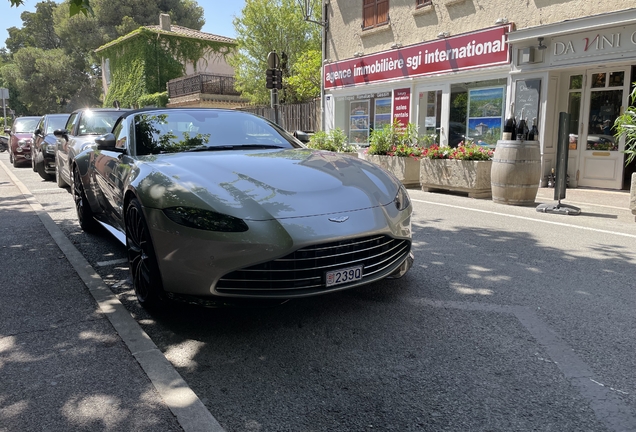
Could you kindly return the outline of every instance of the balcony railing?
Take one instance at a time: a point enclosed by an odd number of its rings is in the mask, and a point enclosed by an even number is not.
[[[223,75],[217,75],[205,73],[200,73],[171,80],[167,83],[168,91],[168,97],[173,98],[187,95],[200,93],[207,94],[240,96],[240,93],[235,90],[234,85],[235,80],[233,76]]]

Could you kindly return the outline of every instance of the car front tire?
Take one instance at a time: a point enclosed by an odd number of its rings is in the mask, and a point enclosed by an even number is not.
[[[136,199],[132,199],[127,206],[125,216],[126,238],[126,246],[133,287],[139,303],[146,308],[154,308],[160,306],[164,299],[162,282],[153,244],[140,202]]]
[[[56,161],[55,177],[57,185],[60,188],[64,188],[68,186],[66,182],[61,178],[59,165]]]

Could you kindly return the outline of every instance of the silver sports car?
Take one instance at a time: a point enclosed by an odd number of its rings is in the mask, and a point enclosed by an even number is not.
[[[308,149],[281,128],[265,119],[245,112],[226,110],[225,109],[145,109],[124,113],[111,132],[96,139],[97,145],[84,150],[73,160],[71,184],[80,225],[87,232],[101,224],[126,245],[134,289],[141,305],[150,306],[166,298],[182,300],[211,306],[229,304],[242,300],[287,299],[317,295],[358,286],[389,277],[402,277],[412,265],[411,240],[411,204],[408,193],[396,178],[375,165],[346,155]]]

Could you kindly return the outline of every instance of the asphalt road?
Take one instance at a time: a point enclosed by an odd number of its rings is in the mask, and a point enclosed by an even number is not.
[[[69,192],[41,179],[28,168],[10,168],[29,189],[104,280],[226,431],[636,431],[636,317],[636,224],[627,209],[585,204],[579,217],[537,213],[534,208],[502,206],[490,201],[410,190],[415,210],[413,218],[415,265],[405,278],[326,296],[289,302],[274,308],[214,310],[176,304],[166,313],[151,315],[137,305],[129,283],[124,248],[106,233],[91,236],[80,231]],[[8,154],[2,153],[0,160],[8,165]]]

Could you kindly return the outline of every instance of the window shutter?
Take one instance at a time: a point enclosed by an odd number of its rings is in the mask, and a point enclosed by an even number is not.
[[[376,24],[383,24],[388,23],[389,13],[389,0],[377,0],[377,13]]]
[[[364,0],[363,7],[363,28],[367,28],[372,27],[376,24],[375,17],[375,10],[376,10],[375,6],[376,0]]]

